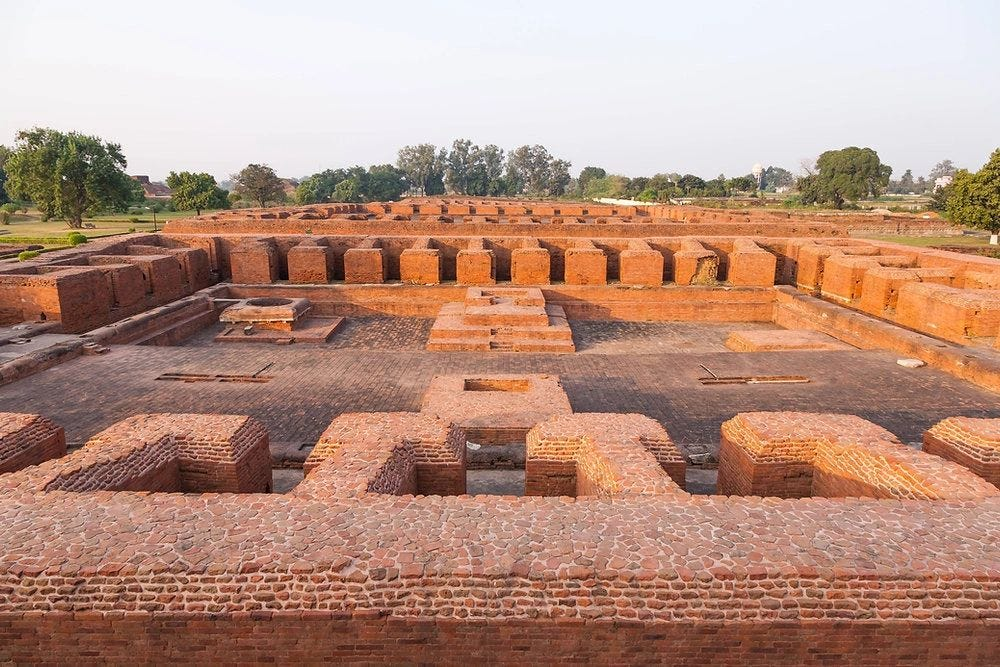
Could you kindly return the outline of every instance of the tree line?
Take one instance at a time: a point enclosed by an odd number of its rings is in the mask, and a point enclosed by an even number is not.
[[[524,145],[508,152],[492,144],[481,147],[466,139],[456,139],[448,150],[429,144],[408,145],[399,150],[396,163],[323,170],[299,181],[280,178],[267,164],[251,164],[231,176],[233,190],[227,191],[209,173],[172,170],[165,181],[172,191],[172,209],[181,210],[219,209],[246,203],[263,207],[292,199],[297,203],[390,201],[406,195],[440,195],[446,193],[469,196],[616,198],[666,202],[679,197],[727,197],[796,188],[801,203],[843,208],[846,204],[897,190],[909,192],[933,187],[933,208],[946,211],[955,222],[990,230],[995,243],[1000,224],[1000,148],[980,171],[957,170],[949,159],[938,163],[930,173],[930,179],[913,179],[910,169],[897,181],[891,180],[892,168],[882,163],[874,149],[853,147],[823,152],[799,179],[780,166],[756,167],[754,174],[705,180],[693,174],[664,173],[634,178],[610,174],[600,167],[586,166],[574,180],[570,174],[571,162],[553,156],[543,145]],[[10,213],[11,199],[32,202],[45,219],[64,218],[72,228],[81,228],[83,217],[106,211],[123,212],[146,201],[141,185],[125,173],[127,163],[120,146],[99,137],[44,128],[18,131],[13,149],[0,146],[0,212]]]

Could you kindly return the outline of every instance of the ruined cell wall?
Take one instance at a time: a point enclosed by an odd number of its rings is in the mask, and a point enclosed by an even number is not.
[[[131,661],[147,655],[179,661],[297,659],[410,660],[417,641],[425,658],[523,661],[528,651],[544,651],[551,660],[590,656],[600,665],[655,658],[682,663],[717,658],[748,664],[805,663],[911,664],[987,657],[1000,647],[996,540],[1000,535],[1000,490],[961,500],[762,499],[688,496],[671,480],[676,450],[659,424],[639,415],[559,415],[538,428],[537,442],[548,455],[567,444],[587,480],[582,498],[413,495],[415,468],[428,454],[462,451],[447,422],[419,413],[374,413],[337,418],[319,444],[305,490],[289,495],[222,493],[108,493],[106,484],[66,491],[58,489],[100,462],[104,466],[140,451],[167,451],[177,439],[209,440],[212,430],[237,435],[250,425],[246,418],[199,415],[143,415],[115,426],[69,457],[0,477],[0,591],[0,659],[21,662],[82,659],[95,651],[112,660],[129,644]],[[973,473],[959,469],[955,489],[969,484]],[[229,437],[224,451],[238,454],[240,437]],[[347,487],[335,485],[338,469],[348,475]],[[87,541],[66,528],[85,525]],[[125,445],[133,431],[145,445]],[[940,484],[950,483],[924,468]]]

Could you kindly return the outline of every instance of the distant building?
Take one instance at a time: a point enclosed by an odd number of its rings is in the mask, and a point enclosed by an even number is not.
[[[934,190],[936,191],[946,187],[952,183],[954,177],[947,175],[936,178],[934,182]]]
[[[142,187],[146,198],[151,199],[168,199],[173,195],[171,190],[164,182],[151,182],[148,175],[132,175],[131,178],[139,183]]]

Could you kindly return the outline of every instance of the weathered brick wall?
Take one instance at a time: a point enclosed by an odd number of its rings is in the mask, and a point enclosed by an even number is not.
[[[40,415],[12,413],[0,413],[0,474],[17,471],[25,467],[38,464],[50,459],[61,457],[66,453],[66,446],[64,429]]]
[[[685,461],[661,425],[642,415],[585,413],[552,417],[529,430],[526,443],[525,495],[589,496],[610,497],[625,494],[682,494],[684,486]]]
[[[388,268],[380,240],[376,238],[370,237],[365,239],[356,247],[347,250],[344,254],[344,280],[348,283],[378,283],[385,282],[388,272]]]
[[[459,284],[472,285],[493,285],[496,281],[496,274],[495,257],[493,251],[488,248],[486,240],[481,237],[474,237],[469,240],[467,247],[459,250],[456,256],[456,279]]]
[[[26,321],[59,321],[64,332],[81,333],[138,313],[207,287],[216,279],[210,269],[210,258],[204,249],[168,246],[175,240],[152,236],[131,235],[124,240],[97,240],[78,249],[49,253],[33,261],[0,267],[0,325],[14,324]]]
[[[121,448],[129,424],[114,428],[76,454],[0,478],[0,659],[24,662],[90,660],[247,661],[313,659],[412,661],[416,645],[423,660],[520,662],[535,654],[609,664],[637,661],[758,664],[903,664],[988,662],[1000,647],[996,542],[1000,534],[999,492],[959,501],[825,499],[789,500],[687,496],[663,472],[677,456],[661,426],[641,416],[578,415],[550,421],[553,451],[563,442],[589,438],[598,445],[584,489],[609,493],[636,479],[656,480],[664,492],[569,498],[408,496],[421,450],[456,450],[447,425],[425,415],[402,412],[383,421],[342,420],[331,439],[342,442],[302,483],[348,462],[390,452],[361,493],[268,495],[81,493],[65,503],[66,494],[32,485],[79,475],[81,459]],[[131,430],[156,435],[152,418],[139,418]],[[939,466],[917,472],[940,486]],[[40,468],[67,475],[39,476]],[[636,458],[615,470],[624,455]]]
[[[547,662],[582,662],[592,665],[618,665],[654,662],[665,665],[719,665],[725,667],[760,667],[845,664],[861,667],[990,664],[998,649],[994,628],[979,621],[905,623],[877,622],[802,622],[781,620],[765,624],[712,621],[654,625],[644,622],[550,619],[518,621],[446,619],[346,618],[343,613],[316,611],[304,613],[181,615],[140,614],[109,616],[88,612],[69,612],[6,619],[0,616],[0,658],[18,664],[88,662],[96,656],[109,663],[164,662],[200,664],[228,661],[243,663],[278,660],[289,663],[361,661],[406,665],[415,659],[434,664],[483,663],[522,665],[544,656]]]
[[[298,494],[322,494],[331,492],[326,490],[343,459],[341,452],[344,446],[351,443],[359,443],[362,451],[366,447],[374,452],[386,452],[378,465],[387,466],[392,458],[391,451],[408,443],[413,451],[417,492],[425,494],[457,495],[465,492],[465,463],[466,449],[464,432],[450,422],[429,414],[397,412],[393,413],[345,413],[336,418],[323,433],[304,464],[307,479],[295,489]],[[365,463],[361,454],[355,454],[358,468],[370,476],[375,463]],[[322,465],[330,459],[334,465]],[[326,470],[316,477],[320,469]]]
[[[266,493],[271,490],[271,471],[267,431],[251,417],[226,415],[172,414],[149,414],[131,417],[97,434],[82,448],[67,456],[51,460],[0,480],[0,487],[38,493],[42,491],[160,491]]]
[[[930,500],[935,499],[967,500],[1000,497],[999,491],[958,465],[905,446],[886,430],[856,416],[786,412],[757,412],[739,414],[722,425],[719,458],[718,493],[726,495],[749,495],[799,498],[811,496],[830,497],[859,497]]]
[[[1000,487],[1000,419],[981,419],[965,417],[949,417],[936,424],[924,434],[923,443],[924,451],[953,461],[967,468],[995,486]]]

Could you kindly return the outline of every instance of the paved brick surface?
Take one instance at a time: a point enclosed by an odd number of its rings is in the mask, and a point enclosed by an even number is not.
[[[733,329],[747,330],[769,330],[781,328],[769,323],[739,323],[646,322],[581,321],[572,321],[571,325],[577,352],[593,354],[647,354],[681,352],[726,352],[725,340]]]
[[[752,353],[714,352],[549,355],[543,354],[459,353],[311,346],[197,345],[179,347],[115,346],[108,355],[82,357],[1,388],[0,405],[6,411],[40,413],[65,426],[68,443],[79,443],[111,424],[139,412],[209,412],[252,415],[267,425],[273,444],[313,444],[334,417],[345,411],[419,411],[422,394],[434,375],[470,373],[558,373],[576,412],[638,412],[661,422],[685,452],[717,451],[720,424],[740,411],[787,410],[853,413],[883,426],[907,443],[918,443],[925,429],[951,415],[1000,417],[998,396],[930,368],[906,369],[895,364],[896,355],[865,351]],[[800,374],[812,378],[810,384],[702,386],[696,379],[706,375],[702,363],[719,375]],[[164,372],[252,374],[273,363],[264,373],[275,378],[266,384],[181,383],[154,380]],[[372,345],[386,343],[395,334],[375,318],[366,318],[352,330]],[[746,324],[704,326],[705,340],[723,341],[728,331]],[[694,337],[699,330],[695,324],[684,328]],[[397,334],[403,345],[409,345],[404,334]],[[414,321],[398,320],[412,329]]]

